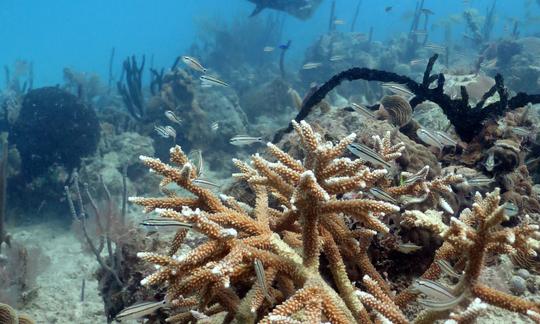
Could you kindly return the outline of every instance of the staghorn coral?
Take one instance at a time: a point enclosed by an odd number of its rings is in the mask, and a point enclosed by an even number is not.
[[[158,270],[142,281],[146,284],[160,284],[167,282],[167,299],[173,307],[193,298],[199,300],[198,312],[209,313],[220,303],[220,309],[227,311],[229,320],[234,318],[239,322],[252,322],[256,320],[266,323],[279,319],[287,320],[300,319],[309,320],[324,319],[334,323],[370,322],[368,314],[354,294],[355,288],[347,274],[345,260],[353,260],[353,266],[376,280],[385,291],[389,291],[388,285],[369,261],[367,250],[371,237],[378,232],[387,233],[390,229],[378,218],[385,213],[399,212],[399,207],[386,202],[369,199],[338,200],[337,197],[360,188],[367,190],[383,180],[387,173],[385,169],[370,169],[362,162],[340,157],[355,137],[354,133],[335,144],[322,142],[307,123],[303,122],[294,126],[301,139],[306,155],[303,163],[294,159],[272,144],[268,144],[269,152],[280,162],[270,162],[257,155],[253,156],[251,166],[236,159],[235,163],[242,172],[236,176],[247,181],[256,194],[254,210],[249,214],[233,197],[216,197],[213,193],[194,184],[195,170],[179,146],[171,149],[171,161],[179,167],[170,166],[156,159],[142,157],[143,162],[153,170],[165,177],[165,183],[174,182],[194,194],[195,198],[173,196],[162,198],[131,198],[131,202],[144,206],[147,211],[158,209],[160,216],[191,224],[192,229],[205,235],[208,239],[184,257],[173,257],[181,241],[176,239],[168,254],[140,253],[141,258],[160,266]],[[255,273],[253,262],[259,259],[264,268],[266,286],[278,305],[273,310],[259,282],[254,283]],[[397,158],[400,145],[395,145],[392,153],[388,141],[379,140],[385,156]],[[354,231],[348,229],[343,213],[363,224],[364,228]],[[319,270],[321,255],[329,262],[330,273],[326,279]],[[269,206],[269,193],[282,205],[279,209]]]
[[[143,279],[141,283],[147,286],[166,286],[165,304],[171,308],[167,322],[182,323],[221,314],[226,322],[245,323],[298,323],[302,322],[365,323],[387,319],[398,324],[409,321],[400,308],[418,296],[417,292],[408,289],[394,297],[390,284],[375,268],[368,253],[372,238],[377,234],[387,235],[391,229],[381,220],[385,214],[396,214],[401,208],[391,203],[366,198],[370,189],[379,187],[398,200],[404,194],[410,196],[451,191],[449,185],[461,181],[461,176],[450,174],[427,182],[427,171],[407,175],[407,184],[393,187],[387,170],[367,167],[366,162],[340,157],[357,136],[352,134],[335,143],[325,142],[306,122],[292,123],[300,139],[304,152],[304,159],[299,162],[273,144],[267,144],[274,163],[258,155],[252,156],[250,164],[237,160],[233,161],[241,172],[234,175],[248,183],[255,194],[255,204],[249,207],[230,196],[219,196],[195,184],[197,170],[178,145],[170,150],[171,165],[149,157],[140,157],[144,164],[162,177],[161,188],[168,196],[160,198],[133,197],[129,200],[144,207],[147,212],[156,211],[164,220],[180,226],[166,253],[142,252],[138,254],[140,258],[155,265],[157,270]],[[442,236],[446,241],[436,254],[436,260],[448,260],[464,250],[463,258],[481,258],[480,263],[467,263],[459,288],[487,303],[503,307],[518,302],[525,306],[519,308],[505,307],[525,314],[528,310],[537,311],[537,306],[529,302],[496,292],[476,282],[486,250],[513,248],[519,250],[532,247],[528,236],[535,233],[538,227],[525,223],[514,229],[495,229],[504,217],[503,207],[498,207],[498,191],[483,200],[478,196],[472,211],[463,211],[461,220],[453,218],[449,226],[442,221],[439,212],[406,211],[405,215],[414,226],[427,229]],[[389,133],[382,139],[375,135],[375,151],[390,162],[399,157],[403,143],[392,144]],[[187,233],[186,227],[206,237],[186,255],[176,255]],[[190,192],[190,196],[179,196],[165,186],[172,182]],[[433,263],[427,271],[426,279],[436,279],[440,272],[439,263]],[[452,319],[467,318],[470,314],[466,311],[450,315]],[[420,313],[420,320],[432,317]],[[452,310],[460,302],[451,304]],[[351,228],[351,220],[357,225]]]

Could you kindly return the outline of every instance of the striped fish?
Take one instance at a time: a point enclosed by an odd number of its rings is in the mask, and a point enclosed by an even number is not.
[[[446,274],[455,278],[461,278],[461,275],[457,273],[454,269],[447,261],[443,260],[437,260],[436,263],[442,271]]]
[[[377,118],[374,112],[365,107],[365,106],[354,103],[351,103],[351,107],[357,112],[364,116],[365,117],[372,119],[377,119]]]
[[[504,209],[506,216],[511,217],[515,216],[519,213],[519,209],[517,205],[512,202],[506,202],[504,205]]]
[[[417,300],[418,303],[423,306],[429,309],[429,310],[438,311],[442,311],[454,308],[455,307],[462,301],[465,296],[465,294],[461,294],[461,295],[452,299],[447,300],[443,300],[423,299],[421,298]]]
[[[420,170],[416,173],[409,176],[404,179],[403,184],[406,185],[410,185],[415,183],[419,181],[425,180],[428,174],[430,169],[428,165],[426,165]]]
[[[388,82],[386,83],[382,83],[382,88],[387,90],[397,95],[409,98],[414,96],[414,93],[413,93],[404,85],[392,82]]]
[[[201,81],[203,86],[216,86],[229,87],[229,84],[215,77],[207,75],[203,75],[199,78]]]
[[[217,189],[221,188],[221,186],[215,183],[208,180],[201,179],[197,178],[197,179],[192,180],[192,182],[202,187],[211,188],[217,188]]]
[[[170,126],[154,126],[154,129],[158,135],[164,138],[169,138],[171,137],[176,138],[176,131]]]
[[[425,144],[436,147],[442,150],[444,147],[443,143],[441,143],[439,136],[436,135],[432,132],[428,130],[423,128],[419,128],[416,132],[417,135]]]
[[[260,137],[254,137],[246,135],[238,135],[230,139],[229,143],[233,145],[238,146],[248,145],[256,143],[262,143],[263,139]]]
[[[354,143],[347,146],[347,147],[350,152],[359,158],[366,161],[378,166],[381,166],[388,170],[392,169],[392,165],[388,162],[383,159],[379,154],[370,148],[362,144]]]
[[[488,186],[495,182],[495,180],[494,178],[490,178],[483,176],[479,176],[474,178],[468,179],[466,180],[467,184],[468,184],[474,187],[481,187]]]
[[[207,69],[203,67],[201,63],[198,62],[195,58],[188,56],[182,56],[182,61],[191,68],[200,72],[205,73],[207,72]]]
[[[457,142],[444,132],[440,131],[434,131],[433,134],[439,139],[439,143],[440,142],[445,146],[455,147],[457,144]]]
[[[412,243],[404,243],[398,245],[397,250],[398,251],[402,253],[407,254],[413,253],[421,249],[422,249],[422,247]]]
[[[446,51],[446,47],[444,46],[432,43],[429,43],[425,45],[424,48],[440,54],[444,53]]]
[[[398,204],[398,201],[391,196],[386,192],[383,190],[377,187],[374,187],[369,189],[369,193],[373,195],[376,199],[382,200],[390,203],[396,205]]]
[[[169,110],[167,110],[164,114],[168,120],[169,119],[172,122],[174,123],[181,124],[181,119],[177,117],[175,113],[173,111]]]
[[[150,314],[159,309],[166,306],[168,304],[166,300],[155,302],[144,302],[133,305],[126,308],[116,315],[115,320],[122,321],[122,320],[137,319]]]
[[[412,287],[415,290],[420,292],[424,294],[428,297],[436,300],[443,301],[447,301],[452,300],[456,298],[449,288],[437,282],[431,280],[425,279],[417,279],[414,283]]]
[[[196,150],[192,150],[188,155],[188,159],[193,162],[192,163],[196,164],[196,171],[197,177],[199,177],[203,176],[204,170],[204,161],[202,155],[202,151],[199,149],[194,149]]]
[[[139,224],[146,227],[150,227],[171,228],[187,228],[189,229],[193,227],[193,224],[181,222],[170,218],[163,217],[159,217],[157,218],[149,218],[142,221]]]
[[[254,262],[254,267],[257,279],[257,283],[261,288],[265,297],[270,303],[274,303],[276,301],[275,300],[270,294],[268,287],[266,283],[266,278],[263,264],[262,263],[259,259],[255,259]]]

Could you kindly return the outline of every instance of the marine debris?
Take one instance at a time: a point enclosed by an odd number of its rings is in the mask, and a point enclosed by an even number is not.
[[[295,119],[297,121],[305,119],[314,107],[323,100],[328,93],[344,81],[362,80],[386,82],[392,82],[406,86],[414,95],[409,102],[412,108],[427,100],[431,101],[440,106],[446,116],[455,128],[456,132],[464,142],[470,142],[482,130],[484,121],[501,116],[508,111],[522,107],[530,103],[540,103],[540,94],[529,94],[521,92],[510,98],[502,76],[498,73],[495,77],[495,85],[485,93],[480,101],[473,108],[469,102],[466,88],[461,86],[461,98],[453,99],[444,93],[445,77],[443,73],[431,74],[433,66],[439,55],[435,53],[428,61],[421,84],[408,77],[391,72],[374,69],[356,67],[341,72],[335,75],[323,84],[304,101],[303,105]],[[292,130],[292,124],[285,129],[278,132],[274,138],[274,142],[278,142],[283,135]],[[487,99],[491,98],[494,94],[499,94],[499,100],[484,106]],[[429,87],[435,82],[436,87]]]

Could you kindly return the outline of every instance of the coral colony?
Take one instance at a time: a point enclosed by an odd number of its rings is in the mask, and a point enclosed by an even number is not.
[[[387,279],[373,265],[367,252],[373,237],[388,234],[391,228],[382,220],[400,211],[400,205],[371,198],[365,194],[376,188],[385,192],[397,202],[427,194],[452,193],[451,186],[464,181],[461,175],[453,174],[428,180],[426,174],[419,176],[410,175],[408,183],[396,186],[386,177],[391,170],[369,166],[364,160],[343,157],[349,145],[356,141],[353,133],[336,143],[326,142],[305,122],[292,122],[304,152],[301,162],[272,144],[268,144],[269,160],[258,155],[252,156],[250,163],[234,160],[240,172],[233,176],[247,182],[256,196],[254,206],[247,206],[229,196],[219,196],[195,184],[197,170],[178,145],[170,150],[170,165],[153,158],[141,156],[142,162],[154,172],[162,176],[161,188],[172,182],[190,192],[192,196],[179,196],[164,189],[169,195],[161,198],[130,197],[130,201],[158,214],[159,218],[179,227],[166,253],[140,252],[139,258],[155,265],[157,270],[140,281],[145,286],[165,286],[164,304],[171,308],[167,322],[181,322],[223,314],[226,321],[272,323],[334,323],[409,322],[403,311],[415,300],[423,309],[414,321],[426,323],[446,318],[459,323],[471,322],[493,305],[523,314],[536,321],[540,320],[540,304],[499,291],[482,282],[479,277],[490,255],[501,254],[535,256],[540,247],[539,225],[532,225],[528,219],[512,229],[499,226],[507,219],[498,188],[484,196],[477,193],[472,206],[451,219],[448,226],[441,222],[442,211],[436,209],[410,210],[404,213],[399,222],[405,226],[425,229],[443,240],[431,265],[412,285],[396,294]],[[403,143],[392,143],[389,132],[383,139],[374,135],[374,150],[385,162],[393,163],[405,148]],[[176,255],[189,230],[199,233],[206,238],[185,255]],[[445,283],[447,277],[457,281],[450,285]]]

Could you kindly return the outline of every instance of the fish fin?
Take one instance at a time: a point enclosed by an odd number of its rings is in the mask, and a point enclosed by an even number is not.
[[[252,12],[249,17],[253,17],[257,15],[266,8],[264,5],[257,4],[253,11]]]

